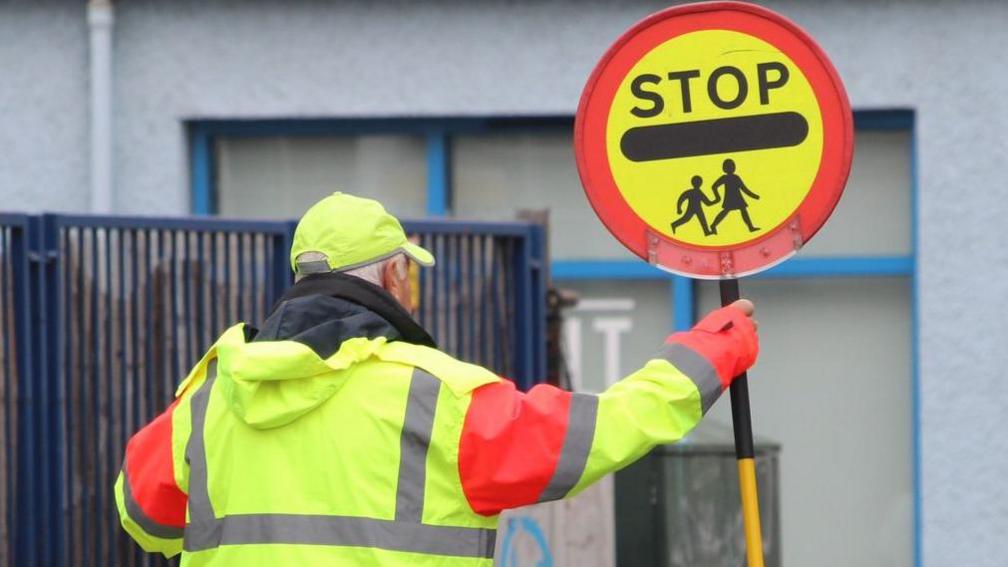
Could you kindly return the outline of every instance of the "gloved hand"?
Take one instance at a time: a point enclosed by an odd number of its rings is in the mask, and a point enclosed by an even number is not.
[[[717,372],[723,387],[727,388],[735,378],[751,367],[757,359],[759,348],[757,330],[758,325],[752,318],[754,307],[750,300],[741,299],[729,305],[713,311],[703,318],[688,332],[675,333],[667,339],[667,343],[678,343],[688,347],[704,357],[713,365]]]

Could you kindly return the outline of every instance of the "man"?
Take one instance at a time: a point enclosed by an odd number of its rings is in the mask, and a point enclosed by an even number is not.
[[[375,201],[335,193],[310,208],[297,227],[290,256],[297,280],[259,330],[242,323],[227,330],[183,381],[170,408],[130,439],[115,492],[122,525],[145,550],[172,556],[182,552],[182,565],[491,565],[498,513],[505,509],[571,496],[603,476],[636,460],[657,444],[675,442],[691,429],[731,381],[754,362],[758,349],[751,304],[744,301],[710,314],[690,332],[671,335],[657,357],[600,395],[575,394],[541,384],[525,394],[487,369],[457,360],[437,350],[431,337],[411,319],[409,261],[433,266],[433,255],[408,241],[399,223]]]

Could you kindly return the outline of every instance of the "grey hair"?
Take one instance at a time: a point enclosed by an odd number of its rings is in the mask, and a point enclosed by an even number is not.
[[[383,286],[382,278],[387,265],[391,262],[397,262],[397,259],[405,255],[400,253],[390,257],[384,258],[368,264],[344,271],[342,273],[362,279],[380,287]],[[326,261],[325,255],[318,252],[305,252],[297,257],[296,262]],[[406,262],[398,262],[398,275],[401,277],[406,277]],[[295,279],[297,281],[304,277],[304,275],[296,274]]]

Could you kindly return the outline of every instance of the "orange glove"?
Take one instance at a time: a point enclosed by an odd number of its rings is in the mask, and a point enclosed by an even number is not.
[[[731,382],[754,364],[758,356],[759,348],[756,326],[751,318],[736,306],[726,306],[710,313],[700,321],[688,332],[675,333],[668,337],[666,344],[679,343],[693,350],[708,360],[716,370],[724,388],[730,387]]]

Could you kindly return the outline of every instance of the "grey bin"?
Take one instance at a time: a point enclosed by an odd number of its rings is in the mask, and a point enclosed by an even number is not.
[[[658,447],[639,461],[615,475],[615,495],[617,563],[620,567],[652,566],[659,567],[734,567],[746,565],[744,539],[734,442],[730,426],[706,422],[702,429],[678,444]],[[755,444],[758,487],[765,567],[780,567],[781,561],[779,460],[780,445],[757,437]]]

